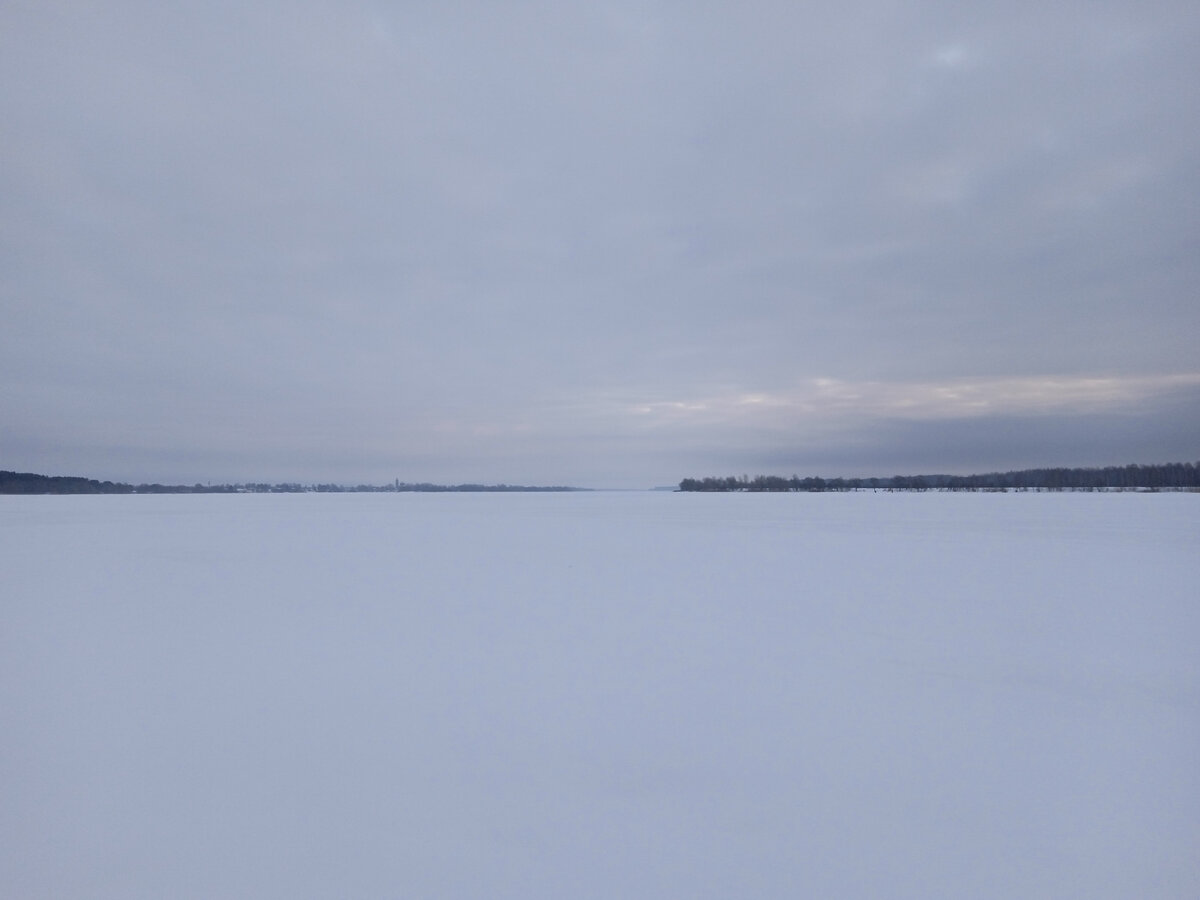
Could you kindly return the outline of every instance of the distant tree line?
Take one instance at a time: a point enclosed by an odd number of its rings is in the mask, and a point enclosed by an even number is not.
[[[872,489],[897,490],[1000,490],[1195,489],[1200,490],[1200,462],[1149,465],[1131,465],[1099,468],[1044,468],[964,476],[942,475],[897,476],[878,478],[853,478],[787,477],[766,475],[693,478],[684,478],[679,485],[679,491],[723,492],[732,491],[763,492],[812,492]]]
[[[134,489],[131,485],[70,476],[49,476],[27,473],[0,471],[0,493],[7,494],[90,494],[113,493],[131,493]]]
[[[559,486],[488,485],[478,484],[438,485],[429,483],[411,484],[397,480],[385,485],[360,484],[353,486],[326,483],[306,485],[294,482],[276,483],[247,483],[212,485],[167,485],[156,483],[131,484],[69,476],[49,476],[31,473],[0,471],[0,494],[134,494],[249,493],[361,492],[556,492],[582,490],[578,488]]]

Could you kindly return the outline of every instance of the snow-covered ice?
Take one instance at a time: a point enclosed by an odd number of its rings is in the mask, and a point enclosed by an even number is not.
[[[1183,494],[931,494],[719,495],[620,492],[556,494],[367,494],[0,497],[0,895],[16,898],[722,898],[869,897],[912,898],[1176,898],[1200,895],[1200,496]]]

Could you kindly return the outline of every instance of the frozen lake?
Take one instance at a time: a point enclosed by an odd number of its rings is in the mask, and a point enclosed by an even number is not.
[[[1200,496],[1184,494],[677,494],[648,493],[0,497],[0,895],[16,898],[751,898],[1175,898],[1200,895]]]

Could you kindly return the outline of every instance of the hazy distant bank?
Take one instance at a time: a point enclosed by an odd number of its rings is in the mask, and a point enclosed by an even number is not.
[[[207,493],[406,492],[559,492],[588,490],[584,488],[564,486],[491,485],[477,484],[440,485],[428,483],[408,483],[397,481],[382,485],[347,485],[328,483],[303,484],[294,482],[262,483],[167,485],[156,483],[133,484],[98,480],[72,476],[48,476],[39,474],[0,471],[0,494],[120,494],[143,493],[169,494]]]

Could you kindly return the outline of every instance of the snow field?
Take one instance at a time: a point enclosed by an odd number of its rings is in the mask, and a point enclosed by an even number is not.
[[[557,494],[365,494],[0,497],[0,759],[6,799],[0,806],[0,894],[25,898],[625,897],[1179,897],[1200,894],[1200,497],[1184,494],[929,494],[719,495],[620,492]]]

